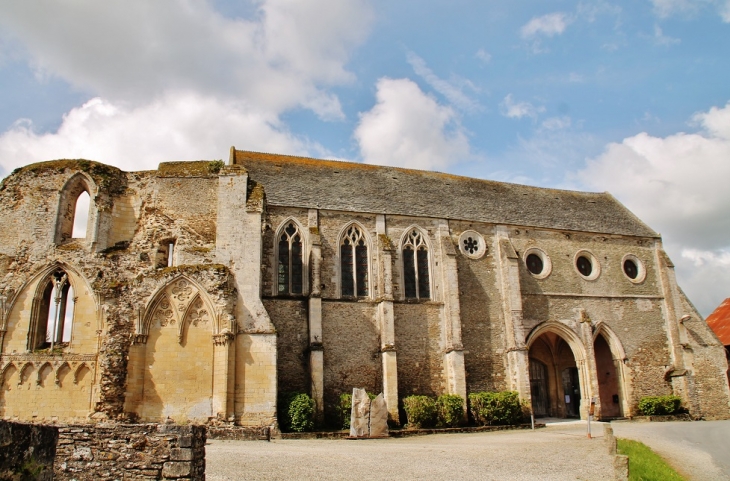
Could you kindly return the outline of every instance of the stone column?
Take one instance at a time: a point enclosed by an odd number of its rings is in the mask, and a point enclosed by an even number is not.
[[[230,353],[233,342],[234,336],[230,331],[226,331],[212,336],[214,347],[213,374],[213,398],[212,407],[213,413],[218,419],[227,420],[232,420],[233,412],[232,396],[229,396],[229,379],[232,379],[231,362],[231,358],[236,359]]]
[[[456,252],[451,238],[448,220],[442,219],[439,224],[436,237],[441,261],[442,291],[443,301],[442,316],[442,338],[444,350],[444,368],[446,380],[447,393],[456,394],[467,400],[466,378],[464,358],[464,350],[461,335],[461,327],[459,289],[458,268],[456,258]]]
[[[690,408],[691,415],[699,413],[700,408],[694,392],[693,385],[688,377],[688,369],[691,369],[691,365],[687,366],[687,361],[683,347],[688,345],[686,339],[682,339],[682,328],[679,324],[679,319],[683,314],[674,269],[674,265],[663,249],[661,241],[657,240],[655,246],[655,261],[657,268],[659,281],[664,299],[662,307],[668,340],[671,360],[673,370],[669,373],[674,393],[682,398],[684,404]]]
[[[315,402],[315,412],[316,423],[321,424],[324,420],[324,374],[323,351],[322,324],[321,275],[321,239],[318,227],[318,211],[310,208],[308,217],[309,221],[309,239],[311,244],[310,263],[310,295],[308,301],[308,319],[310,362],[310,384],[312,397]]]
[[[531,401],[531,396],[529,378],[529,354],[525,342],[521,288],[519,276],[519,258],[508,236],[508,228],[504,226],[498,226],[496,230],[496,242],[498,249],[497,262],[501,291],[502,308],[505,326],[505,347],[507,360],[509,388],[518,392],[521,399]]]
[[[595,397],[596,407],[595,415],[600,415],[600,403],[599,388],[593,340],[593,328],[591,319],[584,309],[578,309],[579,320],[580,338],[584,346],[586,358],[583,361],[583,373],[585,386],[581,386],[581,403],[580,410],[582,419],[587,419],[592,398]]]
[[[398,399],[397,354],[395,345],[394,322],[393,293],[392,260],[394,248],[386,232],[385,215],[378,215],[376,219],[376,229],[378,236],[378,244],[380,259],[378,273],[379,277],[378,288],[378,297],[379,301],[377,313],[381,342],[381,356],[383,375],[383,394],[387,406],[389,419],[399,425]]]

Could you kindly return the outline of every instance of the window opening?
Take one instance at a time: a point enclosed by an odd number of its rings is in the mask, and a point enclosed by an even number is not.
[[[577,269],[583,276],[588,277],[591,275],[593,269],[591,261],[587,257],[583,256],[579,256],[576,262]]]
[[[526,259],[526,264],[529,271],[533,274],[538,275],[542,273],[544,268],[544,264],[542,258],[538,255],[533,253],[528,255]]]
[[[176,239],[168,239],[160,241],[155,258],[155,265],[158,269],[175,266],[175,249]]]
[[[469,237],[463,240],[464,246],[464,250],[470,254],[474,255],[478,252],[479,248],[479,240],[473,237]]]
[[[70,342],[73,320],[75,304],[75,298],[73,289],[68,280],[68,275],[62,271],[58,271],[53,275],[49,285],[50,289],[46,288],[47,299],[44,299],[48,307],[45,318],[45,344],[53,348],[55,344]]]
[[[75,204],[72,232],[72,238],[86,238],[87,232],[87,227],[90,203],[90,197],[87,191],[83,191],[77,198]]]
[[[631,279],[636,279],[638,276],[638,266],[634,261],[630,259],[626,259],[623,266],[625,274]]]
[[[368,296],[368,249],[363,235],[359,228],[355,226],[350,226],[347,231],[340,246],[341,266],[341,294],[344,296],[353,296],[364,297]]]
[[[301,294],[303,290],[303,256],[302,239],[297,227],[294,223],[289,223],[282,233],[279,239],[278,250],[277,281],[279,294]]]
[[[167,256],[167,267],[169,267],[173,266],[174,243],[175,242],[170,242],[168,243]]]
[[[413,299],[426,299],[430,297],[430,288],[428,264],[428,250],[422,235],[418,230],[415,229],[409,233],[404,242],[403,250],[404,285],[405,291],[405,297]]]

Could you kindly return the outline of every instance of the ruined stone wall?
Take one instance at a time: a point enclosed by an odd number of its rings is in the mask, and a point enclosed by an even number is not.
[[[41,481],[52,480],[58,437],[58,428],[54,426],[15,423],[15,422],[0,421],[0,479],[31,479]]]
[[[264,304],[276,328],[277,334],[277,376],[279,392],[300,392],[310,394],[309,353],[309,339],[306,301],[290,299],[265,299]]]
[[[398,367],[398,386],[400,399],[412,395],[418,395],[437,396],[444,393],[445,387],[443,356],[443,350],[440,346],[441,342],[441,306],[429,303],[414,304],[404,303],[394,304],[395,333]]]
[[[115,424],[100,424],[95,426],[87,425],[63,425],[58,428],[58,443],[54,468],[54,479],[85,481],[128,479],[132,480],[163,479],[205,480],[205,454],[206,430],[204,426],[164,424],[123,425]]]

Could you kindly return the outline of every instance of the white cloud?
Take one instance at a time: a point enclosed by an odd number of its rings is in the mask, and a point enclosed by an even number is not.
[[[526,39],[541,35],[549,37],[562,34],[572,21],[570,17],[564,13],[558,12],[532,18],[528,23],[521,27],[520,32],[522,37]]]
[[[382,78],[377,82],[376,105],[370,110],[360,114],[360,121],[354,133],[355,138],[359,144],[363,160],[367,163],[423,169],[443,169],[450,165],[467,159],[470,155],[469,143],[465,132],[458,122],[456,114],[450,107],[441,105],[433,98],[421,91],[417,84],[408,79],[396,79]]]
[[[155,169],[160,161],[222,158],[226,161],[231,142],[236,142],[239,147],[255,150],[301,154],[318,147],[309,145],[287,132],[274,117],[248,109],[245,105],[238,105],[193,93],[172,92],[144,106],[131,107],[98,98],[93,99],[66,114],[57,132],[36,134],[28,121],[21,121],[0,136],[0,167],[8,172],[15,168],[32,162],[62,158],[85,158],[111,164],[126,170]]]
[[[150,102],[168,90],[193,90],[205,95],[213,95],[237,99],[245,98],[259,109],[275,113],[299,106],[311,109],[324,118],[342,118],[342,113],[336,98],[324,91],[327,87],[353,81],[353,76],[343,68],[351,49],[365,38],[373,16],[371,8],[362,0],[314,0],[310,1],[258,0],[256,14],[253,19],[228,19],[215,11],[211,3],[186,0],[139,2],[112,0],[101,2],[62,2],[46,1],[0,2],[0,26],[25,46],[38,73],[61,76],[72,84],[113,101]]]
[[[697,14],[701,9],[708,8],[714,8],[725,23],[730,23],[730,0],[651,0],[654,8],[654,12],[661,18],[666,18],[673,15],[683,15],[685,16]]]
[[[451,104],[464,111],[473,111],[480,108],[479,104],[464,93],[460,86],[454,82],[450,82],[440,78],[427,66],[425,61],[413,52],[408,52],[407,56],[407,60],[414,70],[415,73],[424,80],[435,90],[446,98]],[[457,79],[458,83],[474,89],[474,86],[469,81],[462,79]]]
[[[664,46],[668,46],[678,44],[682,41],[679,39],[664,35],[663,31],[659,25],[655,25],[654,30],[654,42],[658,45]]]
[[[485,64],[489,63],[492,59],[492,55],[484,49],[481,48],[475,53],[475,57],[481,61]]]
[[[537,118],[538,114],[545,111],[545,107],[541,106],[534,106],[529,102],[515,102],[511,93],[505,96],[505,97],[500,105],[502,114],[503,115],[509,118],[514,118],[519,119],[525,117],[529,117],[533,119]]]
[[[722,107],[714,107],[708,111],[696,114],[692,121],[701,128],[697,133],[678,133],[664,137],[654,137],[644,132],[625,139],[620,143],[610,143],[600,156],[588,161],[586,167],[576,175],[584,185],[597,190],[608,190],[653,228],[662,233],[671,256],[684,258],[683,270],[678,266],[678,272],[692,299],[701,294],[704,285],[691,271],[701,265],[706,272],[715,272],[714,266],[727,261],[727,254],[730,250],[730,217],[728,213],[730,194],[727,183],[730,178],[730,103]],[[706,313],[714,307],[703,303],[699,308]],[[721,278],[715,276],[712,282],[716,283],[715,292],[719,290]],[[727,297],[729,283],[724,283],[722,287]]]
[[[571,118],[568,116],[562,116],[560,117],[551,117],[543,121],[541,125],[543,129],[552,130],[562,130],[571,127]]]

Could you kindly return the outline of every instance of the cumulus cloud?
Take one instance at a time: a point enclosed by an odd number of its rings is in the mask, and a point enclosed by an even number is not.
[[[445,169],[448,165],[468,159],[470,152],[468,138],[452,108],[440,104],[432,97],[426,94],[412,80],[382,78],[377,82],[376,105],[370,110],[360,114],[360,120],[354,134],[360,148],[362,157],[366,163],[424,169]]]
[[[550,37],[562,34],[572,20],[566,13],[556,12],[538,17],[534,17],[527,23],[520,28],[520,33],[523,38],[528,39],[540,35]]]
[[[576,175],[584,185],[597,190],[608,190],[657,231],[662,233],[668,249],[678,263],[678,271],[686,282],[691,299],[699,295],[704,287],[692,273],[700,266],[704,272],[715,272],[715,267],[726,262],[730,246],[730,217],[727,212],[730,201],[730,191],[727,187],[727,181],[730,177],[730,103],[722,107],[715,107],[695,115],[691,121],[700,129],[695,133],[678,133],[664,137],[655,137],[643,132],[619,142],[609,144],[601,155],[588,161],[586,167]],[[708,282],[716,299],[727,295],[727,283],[721,284],[719,277],[714,277],[714,283]],[[715,306],[702,305],[701,309],[706,313]]]
[[[254,1],[256,14],[250,19],[224,17],[214,10],[211,2],[180,0],[137,2],[114,0],[99,2],[60,2],[46,1],[0,2],[0,24],[7,34],[23,44],[32,57],[32,64],[39,73],[59,76],[76,86],[113,101],[149,102],[170,89],[194,90],[202,94],[250,100],[260,109],[279,112],[295,107],[309,108],[325,119],[343,117],[338,100],[323,90],[327,87],[352,81],[353,77],[344,67],[351,49],[365,38],[373,13],[364,0],[321,0],[305,1],[267,0]]]
[[[519,119],[525,117],[529,117],[533,119],[537,118],[538,114],[545,111],[545,107],[541,106],[535,106],[530,103],[525,101],[521,102],[516,102],[513,98],[511,93],[505,96],[505,97],[500,105],[501,111],[503,115],[509,118],[514,118]]]
[[[651,0],[655,14],[661,18],[665,18],[674,15],[693,15],[702,9],[707,8],[715,9],[725,23],[730,23],[730,0]]]
[[[220,158],[227,160],[227,153],[232,141],[247,149],[298,154],[317,148],[290,134],[276,119],[238,105],[194,93],[172,92],[146,105],[131,107],[99,98],[93,99],[66,114],[58,131],[48,133],[35,133],[29,121],[17,121],[14,127],[0,135],[0,166],[6,173],[15,168],[32,162],[61,158],[85,158],[111,164],[126,170],[155,169],[160,161]]]

